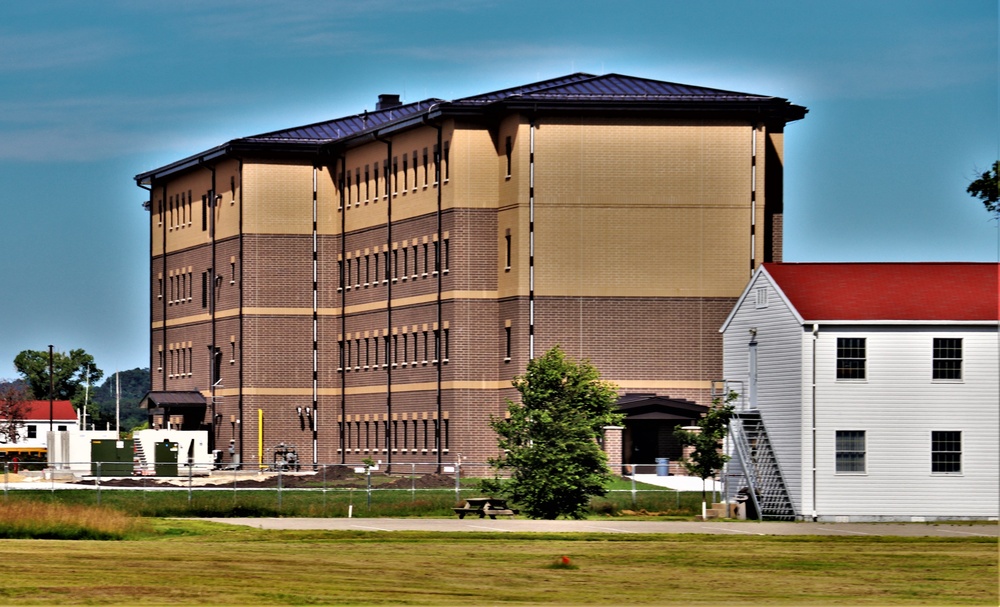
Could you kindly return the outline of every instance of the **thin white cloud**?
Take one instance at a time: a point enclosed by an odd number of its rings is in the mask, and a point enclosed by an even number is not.
[[[0,73],[5,73],[75,68],[98,63],[126,54],[128,50],[126,45],[117,37],[107,31],[98,29],[77,29],[56,32],[26,33],[0,32]]]

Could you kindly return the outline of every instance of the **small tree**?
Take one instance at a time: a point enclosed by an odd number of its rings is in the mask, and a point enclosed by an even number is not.
[[[982,201],[987,211],[1000,219],[1000,159],[993,164],[991,171],[984,172],[980,177],[971,182],[967,189],[968,193]]]
[[[739,396],[736,392],[732,391],[727,394],[724,403],[721,398],[714,398],[710,410],[696,423],[699,431],[689,431],[682,428],[676,428],[674,435],[683,446],[690,446],[694,448],[689,458],[682,458],[681,463],[689,473],[703,480],[702,502],[702,515],[706,515],[706,492],[705,481],[715,476],[731,458],[721,450],[722,442],[728,431],[728,425],[734,411],[733,401]]]
[[[623,416],[616,412],[617,386],[601,380],[597,369],[586,361],[574,362],[557,346],[543,356],[528,363],[525,374],[514,379],[513,384],[521,396],[521,403],[507,401],[508,418],[493,418],[490,425],[499,435],[499,447],[505,453],[489,462],[498,476],[481,484],[484,491],[501,494],[520,506],[528,517],[552,520],[562,516],[581,519],[591,496],[604,495],[611,480],[606,457],[599,443],[604,426],[620,424]],[[510,470],[510,478],[502,480],[499,473]]]
[[[23,427],[29,398],[27,388],[24,383],[5,380],[0,380],[0,442],[7,443],[17,443],[19,436],[19,429]]]

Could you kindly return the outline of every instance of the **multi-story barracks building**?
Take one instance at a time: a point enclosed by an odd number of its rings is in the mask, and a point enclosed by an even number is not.
[[[301,464],[451,462],[481,463],[498,452],[489,418],[504,415],[506,399],[518,397],[510,383],[531,358],[558,344],[572,357],[588,359],[634,401],[637,394],[656,395],[656,401],[708,405],[711,381],[722,377],[721,326],[757,266],[782,259],[783,129],[808,111],[784,99],[624,76],[576,74],[451,101],[433,98],[403,105],[395,95],[381,95],[374,111],[234,140],[135,177],[149,193],[152,387],[146,401],[154,426],[209,429],[214,447],[246,464],[268,463],[277,444],[296,445]],[[677,417],[645,408],[645,415],[626,421],[622,463],[670,454],[669,427]]]

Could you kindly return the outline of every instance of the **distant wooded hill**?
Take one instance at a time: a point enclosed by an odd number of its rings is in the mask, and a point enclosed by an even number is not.
[[[149,368],[136,368],[120,372],[120,426],[123,431],[129,431],[141,426],[147,422],[147,412],[139,407],[139,403],[148,390],[151,382]],[[115,423],[116,391],[116,378],[114,372],[109,372],[100,386],[91,389],[90,402],[87,412],[88,424],[94,423],[97,429],[105,429],[109,425],[113,430]]]

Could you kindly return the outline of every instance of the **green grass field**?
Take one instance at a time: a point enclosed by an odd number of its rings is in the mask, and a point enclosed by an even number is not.
[[[763,537],[560,534],[475,534],[467,533],[266,531],[187,520],[150,519],[146,528],[123,541],[3,540],[0,544],[4,573],[0,596],[1,604],[298,605],[671,605],[997,605],[997,541],[992,539],[841,537]],[[567,555],[573,567],[552,567]]]

